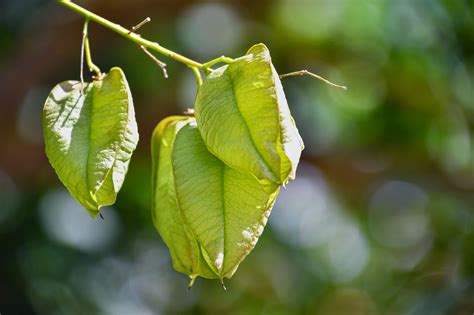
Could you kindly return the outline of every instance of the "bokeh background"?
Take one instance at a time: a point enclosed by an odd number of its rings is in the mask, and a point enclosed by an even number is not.
[[[104,71],[115,65],[123,67],[133,91],[141,139],[115,206],[104,209],[105,220],[92,220],[64,189],[45,158],[41,126],[42,105],[50,89],[60,81],[79,78],[82,18],[50,0],[1,0],[0,7],[0,314],[92,314],[131,315],[166,314],[312,314],[323,315],[442,314],[471,315],[474,309],[474,3],[467,0],[249,0],[235,1],[147,0],[81,1],[77,3],[129,28],[149,15],[153,20],[139,31],[143,36],[202,62],[224,54],[238,58],[254,43],[263,42],[270,48],[276,69],[281,73],[307,68],[349,87],[347,93],[307,77],[287,78],[283,82],[293,114],[306,145],[296,179],[280,195],[261,240],[222,291],[219,282],[199,279],[190,292],[186,289],[188,278],[172,270],[169,254],[151,222],[149,137],[158,120],[193,106],[196,82],[191,71],[181,64],[161,57],[168,65],[169,79],[164,79],[160,69],[136,45],[91,22],[90,35],[93,59]]]

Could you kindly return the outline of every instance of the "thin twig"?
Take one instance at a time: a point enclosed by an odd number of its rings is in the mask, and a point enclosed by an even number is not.
[[[313,73],[307,70],[301,70],[299,71],[292,72],[284,74],[283,74],[279,76],[281,80],[282,79],[287,77],[296,76],[309,75],[318,79],[332,86],[343,89],[343,90],[347,90],[347,87],[345,86],[336,84],[319,75]]]
[[[132,27],[128,34],[132,34],[131,33],[136,31],[140,28],[145,24],[150,22],[152,18],[148,17],[146,18],[142,21],[136,25]]]
[[[168,78],[168,75],[166,69],[167,64],[161,61],[155,56],[150,52],[148,51],[146,47],[141,45],[140,48],[162,69],[164,77],[167,78]]]

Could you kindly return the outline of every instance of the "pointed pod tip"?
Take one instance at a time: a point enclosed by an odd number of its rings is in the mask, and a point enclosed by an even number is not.
[[[196,279],[197,279],[197,275],[190,275],[190,281],[188,285],[188,291],[190,291],[192,287],[193,286]]]
[[[96,217],[100,214],[100,210],[96,209],[86,208],[87,211],[89,215],[92,219],[96,219]]]
[[[221,279],[221,285],[223,290],[226,291],[227,291],[227,289],[224,283],[223,279]]]

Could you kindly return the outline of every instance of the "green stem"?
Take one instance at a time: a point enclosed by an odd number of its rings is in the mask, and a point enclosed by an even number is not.
[[[203,64],[203,68],[207,70],[208,69],[212,67],[214,65],[220,63],[230,63],[234,61],[233,59],[225,56],[221,56],[217,58]]]
[[[197,67],[190,67],[191,69],[194,73],[196,77],[198,85],[198,89],[202,84],[202,79],[200,71]]]
[[[90,49],[88,34],[88,26],[89,20],[87,17],[85,20],[83,29],[84,43],[85,56],[88,67],[91,71],[94,71],[97,75],[99,78],[102,74],[101,71],[99,67],[93,63],[91,56]]]
[[[181,55],[161,46],[158,43],[147,40],[125,28],[118,24],[112,22],[95,14],[80,6],[74,3],[69,0],[56,0],[61,4],[81,15],[87,19],[93,21],[106,27],[132,41],[141,46],[147,47],[149,49],[157,52],[171,58],[188,66],[200,69],[204,69],[202,64],[198,62]]]

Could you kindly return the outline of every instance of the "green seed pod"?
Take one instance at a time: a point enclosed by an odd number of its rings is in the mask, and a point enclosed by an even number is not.
[[[290,113],[282,86],[278,75],[273,67],[268,49],[262,44],[257,44],[249,49],[247,55],[237,59],[225,66],[218,68],[206,77],[198,92],[195,105],[195,113],[201,135],[209,151],[230,167],[245,173],[253,175],[271,191],[275,184],[280,185],[294,179],[296,169],[302,150],[304,146]]]
[[[155,225],[170,250],[175,270],[188,274],[193,279],[197,276],[220,279],[232,277],[238,266],[253,248],[263,230],[278,192],[278,187],[269,194],[254,176],[240,172],[226,165],[209,152],[200,135],[193,118],[179,117],[170,117],[161,122],[154,131],[152,142],[153,168],[153,216]]]
[[[125,178],[131,156],[136,147],[138,140],[138,135],[132,98],[127,81],[121,69],[113,68],[102,79],[89,83],[82,84],[77,81],[66,81],[53,88],[45,103],[43,113],[43,124],[46,153],[50,162],[60,179],[75,199],[87,209],[90,215],[94,217],[99,213],[102,206],[113,204]]]

